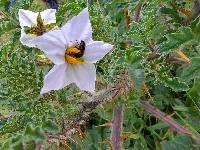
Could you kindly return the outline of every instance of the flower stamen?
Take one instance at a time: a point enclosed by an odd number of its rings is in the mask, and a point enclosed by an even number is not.
[[[72,64],[84,64],[85,63],[84,60],[78,57],[76,57],[77,55],[81,53],[81,49],[80,51],[78,48],[72,47],[74,48],[67,48],[65,52],[65,59],[67,63]]]
[[[52,29],[53,29],[55,24],[53,23],[48,24],[44,24],[43,20],[40,13],[39,13],[37,17],[37,23],[34,25],[30,27],[24,27],[24,30],[26,34],[32,34],[38,36],[40,36],[44,33],[51,30]]]

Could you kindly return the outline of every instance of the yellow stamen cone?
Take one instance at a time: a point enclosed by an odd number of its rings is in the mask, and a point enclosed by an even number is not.
[[[84,60],[80,58],[76,58],[74,55],[81,52],[79,49],[75,48],[68,48],[65,53],[65,59],[67,63],[72,64],[84,64]]]
[[[67,54],[65,58],[67,63],[72,64],[84,64],[84,61],[82,59],[73,57],[68,55]]]

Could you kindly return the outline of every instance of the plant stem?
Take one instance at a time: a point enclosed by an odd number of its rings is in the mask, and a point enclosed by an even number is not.
[[[122,130],[123,124],[123,106],[116,106],[113,110],[113,117],[112,124],[111,129],[112,127],[111,136],[111,141],[112,149],[115,150],[121,150],[121,135],[123,128]]]
[[[176,122],[170,117],[166,114],[160,111],[160,110],[153,106],[147,101],[141,101],[140,103],[141,107],[145,109],[145,110],[161,120],[169,125],[170,125],[170,127],[178,132],[178,133],[187,135],[192,138],[199,144],[200,144],[200,136],[193,133],[188,129],[182,126]]]
[[[132,18],[135,22],[139,22],[140,18],[140,15],[142,7],[145,1],[146,0],[140,0],[137,6],[134,14]]]

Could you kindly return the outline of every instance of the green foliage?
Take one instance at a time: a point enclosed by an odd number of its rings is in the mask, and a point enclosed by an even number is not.
[[[190,63],[186,66],[184,70],[183,69],[181,75],[185,80],[189,81],[193,79],[198,78],[200,75],[200,71],[199,67],[200,59],[199,57],[196,57],[192,58]]]
[[[68,86],[61,90],[51,92],[42,96],[40,92],[43,83],[43,79],[52,66],[52,64],[45,63],[42,58],[46,59],[43,54],[39,49],[26,47],[21,44],[19,40],[20,36],[20,28],[18,20],[18,9],[22,8],[31,10],[36,12],[41,11],[47,8],[46,4],[39,0],[19,0],[15,2],[6,0],[0,0],[0,87],[0,149],[5,150],[14,149],[25,149],[31,150],[39,147],[43,147],[47,149],[68,149],[67,146],[74,150],[83,149],[87,150],[106,149],[110,149],[110,126],[100,126],[111,121],[113,106],[117,104],[124,105],[123,140],[123,149],[146,150],[169,150],[199,149],[197,143],[188,137],[179,134],[171,130],[168,124],[159,120],[147,112],[139,105],[141,99],[152,100],[152,104],[160,110],[173,117],[178,122],[186,126],[194,133],[200,133],[199,121],[200,117],[200,53],[199,49],[200,45],[200,18],[194,18],[186,24],[183,23],[189,16],[185,15],[183,10],[191,12],[193,5],[190,0],[183,0],[179,1],[167,0],[163,1],[159,0],[146,1],[142,0],[99,0],[95,1],[89,0],[63,0],[59,2],[59,7],[56,14],[57,20],[57,26],[62,26],[72,17],[80,12],[83,8],[88,7],[90,14],[90,18],[93,28],[93,39],[105,41],[113,44],[114,48],[109,54],[96,64],[97,72],[97,86],[116,81],[120,71],[125,68],[128,71],[134,82],[134,90],[127,95],[127,99],[120,98],[115,100],[95,109],[87,120],[81,125],[78,131],[73,128],[71,136],[66,134],[66,138],[63,141],[64,135],[55,139],[50,139],[51,136],[56,136],[65,131],[65,125],[69,123],[76,115],[79,110],[79,104],[85,100],[84,98],[87,93],[81,91],[73,85]],[[175,53],[180,49],[190,61],[186,61]],[[142,6],[138,21],[134,20],[135,10],[136,12],[142,3]],[[96,88],[101,90],[101,86]]]
[[[25,130],[25,136],[28,136],[29,139],[34,140],[37,142],[41,142],[45,140],[44,131],[39,127],[34,128],[30,125],[28,125]]]
[[[130,75],[131,73],[133,80],[134,78],[135,84],[135,85],[137,88],[138,89],[142,87],[142,83],[144,82],[144,77],[145,79],[144,74],[144,70],[140,69],[134,69],[130,68],[129,71],[130,69]]]
[[[187,150],[189,149],[193,150],[197,150],[200,149],[196,147],[191,139],[185,136],[177,136],[176,138],[171,141],[164,141],[161,143],[163,150],[170,150],[168,149],[173,150],[181,150],[179,149],[183,150]]]
[[[49,132],[50,133],[57,133],[59,130],[56,124],[50,120],[49,120],[45,122],[43,122],[43,128]]]
[[[193,33],[192,33],[190,28],[185,28],[181,27],[178,32],[168,34],[167,37],[167,42],[163,44],[160,48],[160,51],[164,52],[169,51],[178,50],[176,49],[181,49],[181,47],[185,45],[182,44],[186,44],[192,41],[194,37]]]
[[[14,29],[16,29],[16,25],[12,23],[9,21],[2,21],[0,24],[0,34],[2,34],[6,32],[10,31]]]
[[[68,21],[66,20],[65,19],[65,18],[69,18],[70,14],[70,12],[74,12],[72,13],[74,14],[78,13],[81,9],[80,5],[76,2],[70,2],[72,3],[68,2],[70,3],[65,3],[65,4],[60,6],[57,12],[57,22],[62,22],[63,20]]]

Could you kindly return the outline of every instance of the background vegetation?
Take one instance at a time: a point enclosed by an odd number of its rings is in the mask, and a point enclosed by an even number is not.
[[[96,64],[97,70],[97,91],[105,91],[111,85],[118,86],[123,76],[123,71],[127,72],[134,84],[133,88],[124,94],[87,110],[87,115],[81,116],[78,122],[72,124],[72,128],[66,128],[71,122],[75,118],[80,115],[80,110],[84,110],[81,105],[88,102],[88,98],[95,98],[91,94],[78,90],[73,84],[61,90],[52,92],[43,96],[39,94],[43,81],[44,76],[52,66],[44,55],[39,49],[25,47],[19,42],[20,32],[20,28],[18,18],[18,9],[22,8],[31,10],[36,12],[41,11],[49,7],[57,8],[57,1],[23,0],[0,0],[0,114],[0,149],[5,150],[57,149],[90,150],[101,150],[112,149],[112,127],[113,109],[119,107],[123,107],[123,129],[120,129],[123,149],[136,150],[199,150],[200,114],[200,23],[199,17],[200,9],[200,0],[194,0],[87,0],[63,0],[58,2],[57,18],[57,26],[62,25],[73,16],[79,13],[83,8],[88,7],[90,12],[90,18],[94,29],[93,38],[97,40],[102,40],[113,44],[115,49],[101,61]],[[161,112],[165,114],[158,114]]]

